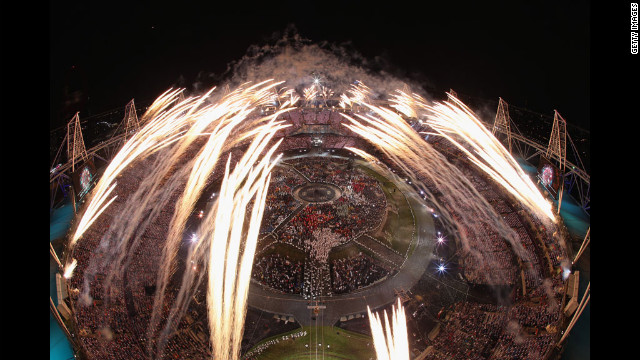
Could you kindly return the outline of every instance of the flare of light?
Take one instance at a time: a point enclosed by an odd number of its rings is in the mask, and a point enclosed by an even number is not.
[[[409,180],[425,193],[424,197],[444,216],[447,223],[457,228],[456,232],[460,234],[465,251],[472,251],[464,231],[465,227],[482,233],[484,226],[489,226],[510,242],[517,254],[523,258],[527,256],[521,243],[517,240],[514,232],[459,169],[448,162],[444,156],[423,140],[417,132],[409,126],[403,118],[391,109],[371,105],[367,103],[360,103],[371,110],[365,114],[355,114],[356,119],[346,114],[340,114],[351,122],[342,124],[377,147],[396,166],[409,176]],[[454,221],[449,211],[419,179],[424,179],[434,185],[440,192],[445,202],[455,209],[461,209],[459,218]],[[374,158],[358,149],[348,149],[370,162]],[[352,91],[359,98],[364,98],[365,94],[360,92],[359,88],[354,87]]]
[[[306,102],[313,100],[317,96],[318,92],[315,85],[313,85],[308,88],[306,88],[303,90],[303,94]]]
[[[116,178],[127,168],[157,152],[162,151],[155,161],[154,170],[144,175],[135,192],[121,202],[102,243],[110,245],[100,266],[113,268],[105,280],[106,294],[114,279],[119,277],[130,262],[144,230],[159,213],[159,209],[173,201],[175,205],[162,251],[162,260],[159,265],[156,294],[148,332],[149,337],[148,348],[155,358],[161,358],[167,341],[185,312],[191,298],[204,276],[208,276],[207,289],[207,302],[213,357],[217,359],[238,359],[252,264],[271,170],[280,157],[273,154],[281,142],[272,142],[275,133],[288,126],[274,120],[292,105],[284,105],[273,115],[248,120],[260,107],[272,101],[273,89],[279,83],[269,80],[250,86],[243,85],[234,91],[226,93],[217,101],[212,98],[213,89],[203,96],[186,99],[178,104],[174,104],[180,91],[172,90],[160,96],[143,117],[144,126],[124,145],[108,166],[92,195],[73,235],[72,246],[116,198],[117,187]],[[246,142],[249,146],[240,159],[227,159],[222,187],[218,196],[210,205],[192,240],[196,239],[189,251],[188,260],[195,265],[186,267],[179,290],[165,319],[163,314],[165,294],[186,223],[217,165],[222,153]],[[194,141],[202,145],[194,156]],[[249,202],[253,202],[251,214],[246,214]],[[209,271],[196,271],[202,263]],[[171,199],[170,194],[179,194],[178,199]],[[290,92],[284,96],[292,97]]]
[[[284,105],[282,106],[285,107],[286,105],[291,106],[295,106],[295,105],[301,97],[296,93],[294,89],[290,89],[283,92]]]
[[[469,244],[468,235],[482,235],[485,225],[495,230],[512,245],[515,253],[522,259],[528,259],[528,255],[514,232],[461,172],[453,166],[415,131],[407,123],[403,118],[389,109],[369,104],[371,91],[360,82],[350,88],[349,96],[341,96],[341,104],[359,103],[370,110],[365,114],[356,114],[352,117],[342,113],[351,123],[343,125],[373,144],[398,167],[426,194],[425,198],[438,209],[438,213],[443,215],[448,226],[456,227],[465,251],[471,254],[482,263],[491,261],[491,257],[486,255],[481,249],[474,249]],[[417,118],[425,109],[430,116],[428,124],[451,141],[453,136],[462,136],[488,165],[482,162],[458,143],[454,144],[463,149],[473,163],[513,194],[531,209],[542,220],[554,218],[549,204],[500,144],[459,100],[452,98],[453,105],[449,103],[428,107],[425,100],[415,94],[411,96],[400,90],[392,100],[392,107],[406,116]],[[419,179],[423,179],[435,186],[450,209],[458,209],[458,216],[454,220],[448,208],[442,205],[426,186]],[[445,132],[446,126],[437,127],[438,123],[451,124],[460,118],[471,121]],[[360,149],[347,148],[370,163],[374,158]],[[374,337],[381,338],[379,323],[372,331]],[[389,359],[384,351],[379,352],[376,344],[378,359]],[[437,270],[441,273],[447,270],[442,263]],[[502,173],[509,174],[502,177],[495,176]],[[436,211],[432,209],[433,216],[437,216]],[[457,116],[450,116],[452,112]],[[486,131],[479,131],[480,127]]]
[[[63,276],[64,278],[69,279],[73,276],[73,272],[75,269],[77,265],[77,260],[74,258],[71,263],[68,264],[65,268]]]
[[[329,98],[334,95],[334,93],[331,89],[324,86],[322,86],[321,91],[322,96],[326,99],[327,98]]]
[[[209,316],[209,325],[214,353],[223,358],[235,358],[239,355],[247,296],[253,258],[269,179],[268,175],[275,162],[260,161],[258,167],[247,174],[247,165],[253,164],[252,156],[244,156],[244,166],[237,165],[233,173],[228,174],[228,168],[220,190],[219,202],[226,211],[218,211],[214,220],[213,235],[208,257],[209,265],[209,283],[207,297]],[[248,234],[244,241],[243,254],[239,257],[243,236],[242,232],[246,218],[245,213],[249,201],[255,194],[257,199],[252,211]]]
[[[417,113],[416,109],[417,107],[417,103],[414,98],[402,91],[398,90],[396,94],[392,94],[390,101],[393,105],[391,106],[396,109],[411,118],[417,118]]]
[[[379,314],[372,314],[370,308],[367,306],[369,321],[377,357],[377,360],[410,360],[409,348],[406,324],[406,316],[399,298],[397,302],[397,307],[392,307],[391,326],[385,309],[384,314],[384,318],[385,326],[383,326]]]
[[[190,98],[186,99],[178,105],[167,111],[168,108],[178,97],[182,90],[169,90],[156,99],[142,119],[143,122],[150,118],[150,122],[131,137],[123,146],[110,163],[94,189],[89,203],[70,241],[70,246],[73,247],[78,240],[104,209],[108,207],[115,198],[104,204],[108,197],[116,186],[115,179],[124,169],[136,159],[147,155],[172,142],[181,135],[179,130],[188,118],[179,115],[195,102],[198,98]]]
[[[415,94],[411,97],[406,94],[402,93],[395,97],[396,108],[401,112],[415,114],[417,109],[426,110],[426,124],[466,154],[470,161],[478,167],[515,197],[541,219],[545,219],[556,222],[551,203],[547,201],[532,181],[520,167],[511,155],[465,104],[451,94],[447,94],[449,101],[443,102],[437,102],[433,105],[428,105],[422,98]]]
[[[122,148],[110,163],[92,193],[71,240],[72,247],[117,196],[117,178],[125,169],[155,153],[162,152],[155,171],[142,180],[137,191],[124,202],[107,235],[115,244],[105,256],[116,271],[108,274],[106,290],[112,278],[124,271],[147,225],[170,200],[175,205],[162,255],[149,330],[149,347],[156,358],[161,358],[167,341],[185,312],[196,289],[206,275],[208,320],[214,359],[238,359],[252,264],[272,168],[282,155],[273,156],[280,142],[273,145],[274,134],[287,126],[274,120],[281,114],[291,109],[301,98],[292,90],[284,91],[278,113],[257,119],[248,119],[259,107],[273,102],[274,87],[280,84],[268,80],[251,86],[245,84],[217,100],[213,100],[213,89],[203,96],[188,98],[175,105],[181,90],[168,90],[157,99],[141,119],[144,125]],[[488,224],[512,244],[516,253],[523,257],[521,244],[514,242],[513,232],[466,178],[392,110],[371,105],[372,91],[358,81],[348,93],[341,95],[340,107],[357,103],[369,108],[369,114],[352,117],[342,114],[351,122],[345,126],[376,146],[411,178],[440,213],[453,224],[448,212],[417,178],[428,178],[442,193],[447,203],[460,210],[464,217],[454,224],[460,228],[479,229]],[[224,165],[222,185],[214,201],[210,202],[197,231],[198,239],[189,250],[188,259],[194,266],[186,267],[178,293],[165,320],[162,316],[165,292],[187,221],[217,165]],[[444,137],[462,136],[466,142],[479,135],[471,131],[468,135],[449,124],[458,117],[471,116],[456,100],[430,107],[418,96],[399,92],[395,99],[398,111],[417,117],[420,110],[430,112],[429,124]],[[378,359],[409,359],[404,312],[398,299],[398,309],[393,312],[393,333],[385,311],[386,337],[379,317],[369,314]],[[512,171],[486,160],[500,157],[485,148],[484,140],[476,140],[481,146],[472,150],[488,164],[469,158],[489,175]],[[241,159],[221,159],[222,154],[240,144],[249,144]],[[348,148],[373,164],[378,160],[360,149]],[[302,94],[306,100],[315,99],[318,90],[312,86]],[[204,142],[196,154],[188,153],[195,141]],[[463,244],[469,250],[465,232],[460,231]],[[169,196],[182,187],[177,201]],[[445,121],[451,111],[457,115],[453,120]],[[196,272],[200,263],[207,271]],[[517,190],[519,185],[503,184]],[[65,270],[71,276],[74,266]]]

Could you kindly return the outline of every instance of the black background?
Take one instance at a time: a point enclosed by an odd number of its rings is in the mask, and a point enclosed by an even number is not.
[[[29,267],[23,256],[25,242],[46,238],[49,226],[43,218],[37,231],[24,231],[33,227],[34,203],[41,214],[47,194],[42,186],[51,164],[44,154],[50,137],[42,124],[49,117],[49,130],[71,119],[63,112],[70,93],[79,90],[87,99],[83,112],[89,114],[124,106],[131,98],[152,99],[182,78],[191,84],[200,72],[224,73],[228,63],[241,57],[250,45],[269,41],[273,33],[293,22],[302,35],[315,41],[351,42],[364,56],[387,58],[396,68],[428,80],[431,92],[453,89],[459,92],[487,98],[503,97],[508,103],[549,114],[556,108],[567,121],[592,131],[593,162],[600,170],[593,181],[604,188],[610,171],[626,174],[618,158],[632,159],[636,135],[634,125],[638,118],[638,56],[630,55],[629,1],[591,3],[587,1],[513,3],[389,2],[384,3],[344,1],[340,4],[326,2],[280,1],[258,5],[244,2],[197,4],[150,2],[120,2],[51,1],[47,3],[19,2],[3,4],[2,39],[0,62],[3,72],[3,118],[5,137],[5,169],[21,169],[33,154],[37,160],[32,176],[21,176],[19,191],[12,191],[6,204],[19,205],[9,211],[20,236],[9,237],[10,252],[17,255],[7,265],[21,275],[7,277],[13,289],[28,289],[32,294],[19,293],[24,308],[46,310],[37,287],[25,286],[25,279],[38,279],[46,270]],[[618,254],[613,240],[606,244],[594,241],[596,251],[591,259],[599,270],[591,278],[602,287],[593,313],[594,349],[610,350],[630,343],[631,332],[609,331],[621,325],[610,322],[620,305],[618,293],[623,288],[615,283],[633,272],[629,262]],[[625,240],[634,229],[617,225],[625,222],[616,197],[602,190],[596,196],[600,239]],[[42,321],[38,350],[47,356],[45,315],[33,310],[31,319],[18,310],[10,319],[15,336],[33,338],[33,324]],[[4,176],[2,185],[19,185],[15,177]],[[612,255],[617,259],[614,272],[609,271]],[[590,116],[597,120],[595,129],[591,130]]]
[[[301,36],[315,42],[348,43],[365,57],[380,60],[399,75],[420,79],[427,91],[439,95],[451,88],[461,94],[496,100],[501,97],[511,104],[551,116],[556,108],[568,122],[586,130],[590,129],[590,67],[591,7],[588,2],[533,2],[529,4],[508,2],[387,2],[383,3],[348,1],[338,3],[293,1],[250,3],[243,2],[163,3],[148,1],[125,3],[112,2],[54,1],[50,3],[50,128],[64,124],[78,110],[85,116],[124,106],[131,98],[152,100],[173,85],[188,86],[196,81],[198,74],[223,74],[229,63],[242,57],[249,46],[266,44],[293,23]],[[75,92],[78,96],[75,104],[65,106]]]

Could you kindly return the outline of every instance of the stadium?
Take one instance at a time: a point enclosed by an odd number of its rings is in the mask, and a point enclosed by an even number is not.
[[[155,102],[137,109],[133,99],[123,110],[101,115],[84,126],[77,113],[66,128],[50,173],[52,214],[71,203],[70,224],[61,240],[50,244],[51,256],[56,259],[56,294],[51,299],[51,310],[80,359],[206,359],[220,353],[215,338],[238,345],[222,352],[235,359],[368,359],[376,357],[370,313],[390,313],[397,302],[405,307],[407,340],[410,359],[559,359],[570,331],[587,304],[589,287],[580,293],[580,272],[574,267],[589,244],[588,216],[583,216],[589,212],[589,178],[563,117],[556,111],[546,140],[519,133],[523,123],[511,118],[507,102],[500,98],[493,116],[476,124],[501,146],[550,207],[551,220],[495,177],[495,166],[474,157],[485,144],[463,143],[464,132],[448,133],[413,104],[420,101],[407,87],[397,90],[398,96],[377,97],[364,83],[350,81],[347,89],[331,91],[331,82],[311,73],[290,90],[284,82],[255,87],[226,88],[207,99],[207,104],[226,104],[237,95],[247,95],[246,108],[224,108],[226,114],[191,138],[186,136],[199,120],[183,123],[171,142],[156,144],[112,174],[108,171],[139,141],[162,117],[180,119],[207,112],[201,95],[186,96],[182,90],[164,93]],[[212,325],[212,280],[216,263],[215,241],[217,220],[237,213],[239,217],[228,217],[230,240],[238,234],[237,260],[251,253],[250,266],[222,267],[227,285],[232,272],[247,274],[246,304],[228,316],[240,318],[244,325],[231,329],[241,336],[221,337]],[[411,132],[410,154],[395,151],[391,128],[372,138],[374,121],[390,118],[403,122],[390,126]],[[254,190],[238,203],[224,201],[233,174],[247,167],[237,184]],[[474,103],[451,90],[440,104],[456,111]],[[218,152],[199,184],[191,184],[207,151]],[[227,125],[231,129],[219,144],[210,139]],[[101,180],[110,176],[114,185],[101,196]],[[82,137],[91,132],[100,133],[87,147]],[[100,200],[109,202],[97,212],[93,204]],[[265,189],[249,184],[259,176]],[[248,250],[251,236],[255,236],[255,250]],[[243,123],[230,123],[241,113]]]

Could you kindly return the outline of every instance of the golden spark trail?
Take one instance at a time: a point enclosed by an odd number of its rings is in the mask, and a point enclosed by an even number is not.
[[[315,86],[312,85],[311,87],[304,89],[303,94],[307,102],[312,101],[316,96],[318,92],[318,91]]]
[[[363,114],[355,114],[359,121],[346,114],[340,114],[350,120],[350,124],[342,124],[373,144],[410,178],[412,182],[422,190],[431,203],[445,219],[448,226],[459,235],[465,251],[470,252],[483,263],[487,260],[483,254],[469,246],[468,236],[483,234],[485,226],[493,229],[511,244],[517,254],[524,259],[528,257],[515,232],[506,224],[502,218],[458,168],[449,163],[443,155],[422,139],[416,131],[399,115],[394,110],[360,102],[368,110]],[[359,99],[366,99],[370,89],[362,85],[351,87],[351,101],[355,102]],[[448,207],[443,206],[434,196],[431,189],[424,185],[421,179],[433,185],[442,195],[442,200]],[[450,209],[457,209],[457,216],[454,220]],[[467,229],[471,230],[473,234],[467,234]]]
[[[265,136],[264,132],[259,134],[238,164],[232,174],[224,179],[218,200],[225,210],[218,212],[215,221],[213,240],[209,256],[209,284],[207,300],[209,305],[211,334],[215,352],[219,356],[235,358],[239,350],[229,346],[233,338],[228,337],[238,330],[232,326],[237,322],[235,318],[236,310],[233,299],[237,300],[235,292],[238,258],[241,235],[245,219],[245,213],[248,201],[259,188],[251,186],[258,174],[267,164],[264,160],[260,162],[257,169],[249,171],[260,153],[269,142],[271,136]],[[266,158],[270,158],[279,143],[267,153]],[[255,239],[247,238],[246,243],[255,245]],[[215,278],[224,274],[224,282]],[[256,230],[248,231],[257,238]],[[255,251],[249,248],[245,245],[244,251]],[[257,226],[255,222],[249,226]],[[275,163],[268,168],[267,173]]]
[[[397,104],[410,103],[412,108],[420,108],[428,111],[425,123],[465,153],[471,161],[530,209],[536,216],[542,220],[556,221],[550,203],[545,199],[532,181],[517,164],[515,160],[504,147],[485,127],[467,106],[458,99],[448,94],[449,101],[431,106],[416,94],[412,99],[404,94],[395,99],[404,99]],[[404,112],[406,108],[398,105],[397,109]],[[456,141],[456,137],[462,139],[462,141]],[[467,146],[472,149],[468,151]]]
[[[211,133],[206,144],[200,152],[193,165],[182,196],[178,203],[170,226],[165,248],[163,250],[163,258],[161,270],[158,275],[158,283],[161,284],[160,289],[155,298],[156,303],[161,306],[163,302],[163,296],[174,259],[178,249],[187,219],[193,206],[199,197],[211,172],[215,167],[223,148],[233,146],[229,140],[232,131],[258,106],[266,102],[269,97],[269,91],[276,83],[255,91],[256,87],[265,83],[264,81],[245,90],[241,88],[229,94],[219,103],[198,117],[180,145],[179,149],[175,152],[174,159],[169,160],[170,165],[177,160],[199,134],[206,128],[215,124],[215,128]],[[152,318],[152,329],[157,323],[159,314],[154,312]],[[192,112],[185,114],[189,116]]]
[[[158,114],[149,124],[145,126],[124,144],[122,148],[112,160],[92,192],[93,194],[86,211],[81,218],[74,234],[71,239],[70,246],[72,247],[98,216],[109,204],[102,206],[104,202],[115,187],[115,178],[132,162],[137,158],[147,155],[175,138],[176,127],[184,124],[171,121],[175,119],[176,112],[181,110],[188,105],[184,101],[182,106],[174,109],[168,113],[162,113],[179,95],[180,91],[174,90],[161,95],[152,105],[143,119]]]
[[[288,126],[274,120],[297,101],[292,92],[284,93],[289,102],[281,105],[279,111],[267,117],[253,117],[257,109],[271,101],[274,87],[280,84],[269,80],[249,87],[241,87],[211,104],[211,91],[200,97],[188,98],[178,104],[174,104],[180,91],[168,91],[157,99],[143,118],[144,126],[124,145],[109,165],[95,189],[74,233],[72,246],[117,196],[110,197],[117,191],[116,177],[135,163],[147,159],[153,162],[153,171],[143,176],[136,191],[118,205],[119,209],[102,241],[106,252],[102,262],[92,262],[85,272],[85,278],[99,271],[106,273],[105,290],[107,294],[113,281],[121,278],[131,261],[144,231],[163,208],[174,209],[162,250],[162,259],[157,272],[157,289],[149,329],[149,353],[158,359],[162,356],[167,340],[184,314],[191,298],[205,271],[196,272],[190,265],[186,267],[178,295],[174,300],[162,329],[157,328],[162,321],[165,295],[187,220],[223,153],[243,143],[250,144],[242,157],[232,168],[229,155],[220,196],[211,207],[198,232],[198,241],[187,256],[191,263],[204,265],[209,277],[208,294],[208,309],[212,322],[210,332],[215,359],[236,359],[239,355],[252,263],[271,170],[281,156],[271,159],[280,142],[268,148],[276,132]],[[246,226],[246,208],[252,200],[251,222]],[[185,156],[202,143],[195,157]],[[75,263],[67,266],[66,275],[71,276]],[[181,193],[176,202],[171,196],[181,187]],[[149,156],[160,151],[155,159]],[[88,297],[88,287],[84,295]]]
[[[83,234],[98,217],[118,196],[113,197],[105,204],[106,200],[116,187],[115,179],[124,169],[136,160],[143,158],[177,140],[181,134],[181,128],[187,125],[186,117],[180,115],[188,108],[196,103],[197,98],[190,98],[168,110],[167,109],[177,98],[181,90],[169,90],[159,97],[151,106],[142,118],[142,122],[147,124],[126,142],[109,164],[89,198],[89,203],[80,220],[70,241],[71,250]],[[154,117],[147,121],[152,115]]]
[[[104,285],[107,303],[112,284],[120,284],[140,248],[145,231],[162,227],[161,246],[152,243],[160,263],[150,273],[157,286],[147,333],[148,357],[163,358],[166,345],[175,332],[200,284],[207,285],[207,315],[213,359],[234,359],[239,358],[252,267],[272,170],[283,154],[274,155],[282,140],[276,141],[276,134],[289,125],[275,119],[293,109],[301,98],[294,90],[275,89],[284,82],[267,80],[253,85],[247,83],[223,94],[214,93],[215,88],[201,96],[188,98],[177,103],[181,90],[168,90],[157,99],[142,118],[142,128],[127,141],[110,163],[92,193],[71,237],[71,250],[110,205],[110,226],[100,240],[101,256],[91,261],[84,271],[85,283],[99,272],[107,275]],[[359,105],[367,111],[343,116],[350,121],[343,125],[375,146],[411,179],[459,237],[465,251],[488,262],[483,253],[470,247],[467,235],[480,235],[487,226],[510,242],[515,252],[524,260],[526,253],[512,230],[463,173],[430,145],[392,109],[372,105],[373,92],[360,81],[348,93],[340,95],[340,107]],[[453,97],[445,104],[427,105],[426,100],[398,90],[391,105],[407,116],[418,118],[427,112],[426,124],[463,151],[474,164],[528,206],[547,216],[546,208],[537,202],[535,185],[527,181],[515,162],[463,104]],[[391,324],[385,311],[386,332],[379,317],[368,310],[378,359],[409,359],[405,312],[398,299],[398,308],[393,310]],[[178,267],[178,250],[185,245],[185,231],[194,210],[205,191],[215,181],[222,181],[216,199],[208,202],[189,246],[182,278],[173,275]],[[326,98],[332,94],[330,89],[313,85],[303,91],[302,98],[308,102],[320,96]],[[135,190],[119,192],[119,175],[133,173]],[[346,148],[374,165],[379,166],[377,159],[360,149]],[[73,258],[65,268],[65,277],[72,277],[77,261]],[[270,115],[261,115],[260,108],[277,104],[277,111]],[[243,155],[231,157],[239,145]],[[82,297],[90,299],[88,284]],[[178,293],[174,296],[167,296],[175,287]],[[133,184],[121,181],[124,188]]]
[[[67,279],[70,279],[72,276],[73,272],[77,265],[77,260],[74,258],[66,267],[65,265],[65,269],[63,277]]]
[[[406,316],[399,298],[397,302],[397,307],[392,306],[392,318],[391,325],[385,309],[384,314],[385,327],[383,327],[379,314],[372,314],[370,308],[367,306],[370,327],[372,334],[377,360],[410,360],[409,348],[406,324]]]
[[[253,107],[247,107],[248,104],[244,104],[241,111],[230,119],[221,130],[218,126],[196,160],[192,170],[179,207],[175,213],[167,243],[163,253],[162,270],[159,274],[159,284],[162,284],[161,291],[157,293],[152,320],[151,331],[159,320],[160,313],[154,310],[161,308],[163,301],[162,295],[168,282],[168,278],[175,254],[179,245],[186,220],[195,201],[199,198],[208,176],[215,166],[222,149],[235,146],[237,142],[250,137],[255,137],[245,155],[254,161],[262,149],[255,150],[256,146],[260,141],[255,139],[262,138],[267,134],[269,140],[278,130],[284,127],[273,121],[283,110],[273,115],[270,123],[247,131],[243,134],[236,136],[239,140],[234,139],[231,134],[239,123],[255,110],[255,106],[264,104],[269,98],[268,87],[250,94],[247,98],[251,100]],[[184,313],[188,304],[189,295],[193,290],[193,278],[184,279],[180,294],[170,316],[164,331],[158,343],[158,352],[162,349],[165,339],[170,333],[173,320],[179,320]],[[240,170],[244,166],[249,166],[245,163],[236,165]],[[202,235],[203,240],[198,245],[205,244],[207,237]],[[192,261],[197,263],[204,260],[196,258]],[[219,258],[214,264],[218,265],[222,263]],[[224,280],[225,284],[230,287],[231,282]],[[235,276],[235,273],[227,272],[228,276]],[[212,271],[217,276],[222,273],[216,271]],[[214,224],[210,221],[204,221],[205,224]],[[222,280],[218,279],[216,284],[221,284]],[[232,320],[227,317],[224,321],[228,322]],[[185,275],[193,275],[189,270]],[[226,207],[222,212],[229,211]],[[220,196],[219,201],[225,197]],[[262,120],[253,122],[258,123]]]
[[[246,299],[254,252],[260,223],[260,219],[251,222],[245,242],[241,261],[238,257],[242,238],[241,234],[244,226],[246,208],[250,199],[257,192],[261,195],[253,208],[252,219],[256,220],[257,215],[261,213],[263,207],[267,185],[268,173],[275,164],[275,161],[270,164],[264,160],[259,163],[258,167],[247,174],[242,171],[233,173],[223,181],[219,202],[233,206],[224,207],[228,210],[218,212],[214,234],[213,244],[210,249],[209,259],[210,265],[210,276],[207,300],[210,317],[211,341],[214,347],[214,354],[223,358],[230,358],[235,359],[239,354],[239,345],[246,307]],[[269,151],[265,159],[270,159],[272,152],[276,149],[277,145]],[[220,280],[215,277],[224,274],[224,287]],[[251,157],[245,156],[247,163],[252,163]],[[237,166],[236,169],[246,170],[246,167]],[[259,174],[260,178],[255,180]]]

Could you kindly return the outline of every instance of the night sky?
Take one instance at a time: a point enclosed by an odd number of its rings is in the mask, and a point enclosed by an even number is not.
[[[512,105],[551,116],[556,108],[569,123],[591,131],[590,117],[597,119],[596,143],[611,150],[635,144],[636,139],[620,140],[621,136],[636,136],[633,131],[619,131],[638,121],[638,56],[629,53],[629,2],[549,1],[532,1],[528,3],[477,1],[401,2],[343,1],[338,4],[325,1],[266,1],[260,4],[237,1],[209,1],[196,5],[179,2],[167,3],[155,1],[50,1],[48,8],[30,3],[28,26],[45,27],[36,35],[49,40],[14,40],[32,58],[48,61],[50,129],[64,125],[77,110],[84,117],[123,106],[134,97],[137,102],[152,100],[183,78],[183,87],[195,82],[199,74],[224,74],[229,63],[242,57],[251,45],[261,45],[272,41],[275,33],[283,31],[293,23],[302,36],[316,42],[348,43],[365,57],[381,59],[402,76],[423,80],[425,90],[437,95],[452,88],[459,93],[496,101],[500,96]],[[29,67],[20,53],[4,51],[2,59],[5,72],[15,74],[5,87],[17,83]],[[16,32],[26,33],[26,25],[16,27],[6,20],[2,39],[12,39]],[[25,94],[41,80],[37,72],[16,95]],[[17,106],[15,119],[24,120],[23,112],[26,106]],[[617,336],[609,343],[630,343],[617,338],[621,332],[608,332],[609,336]],[[44,20],[30,16],[40,7],[45,14]],[[620,226],[620,235],[611,238],[625,238],[628,228]],[[603,319],[602,330],[610,326],[608,313]],[[615,297],[608,297],[612,304],[601,308],[615,309]],[[599,282],[604,285],[614,279],[610,277]],[[17,16],[7,10],[5,17]],[[78,102],[71,101],[75,94]]]
[[[54,1],[49,8],[51,128],[64,124],[79,109],[82,117],[125,106],[129,100],[144,101],[152,100],[173,85],[188,86],[195,82],[199,73],[223,75],[229,63],[242,57],[249,46],[266,44],[293,23],[300,35],[315,42],[326,41],[337,44],[347,44],[368,59],[377,59],[390,71],[402,76],[420,80],[428,92],[440,96],[451,88],[461,94],[497,101],[500,96],[512,105],[551,116],[556,108],[569,123],[590,130],[590,5],[565,2],[534,2],[527,4],[473,2],[465,3],[440,1],[434,4],[385,2],[382,6],[367,2],[345,1],[341,3],[293,1],[264,2],[259,5],[243,2],[228,2],[222,5],[215,0],[196,5],[179,2],[163,3],[145,1],[126,3],[112,2]]]

